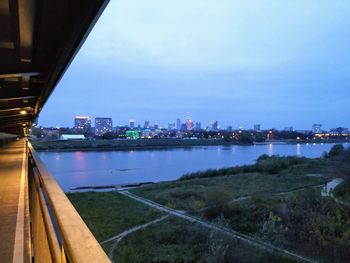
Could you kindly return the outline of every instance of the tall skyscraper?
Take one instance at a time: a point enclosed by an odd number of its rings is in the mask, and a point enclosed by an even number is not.
[[[130,119],[129,123],[130,125],[129,124],[130,129],[134,129],[135,127],[135,120],[134,119]]]
[[[181,120],[182,119],[178,118],[176,120],[176,130],[181,130]]]
[[[84,133],[90,133],[91,129],[91,118],[88,116],[76,116],[74,122],[74,129],[79,132]]]
[[[95,118],[95,135],[100,136],[108,132],[113,132],[112,118],[108,118],[99,117]]]
[[[187,118],[186,121],[186,128],[187,130],[191,130],[192,128],[192,122],[190,118]]]
[[[145,120],[143,128],[145,129],[149,128],[149,120]]]

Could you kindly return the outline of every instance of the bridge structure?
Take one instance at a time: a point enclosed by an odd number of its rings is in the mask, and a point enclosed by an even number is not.
[[[105,253],[57,183],[40,159],[26,137],[30,128],[35,121],[47,100],[52,93],[107,4],[109,0],[0,0],[0,170],[0,261],[21,263],[38,262],[110,262]]]

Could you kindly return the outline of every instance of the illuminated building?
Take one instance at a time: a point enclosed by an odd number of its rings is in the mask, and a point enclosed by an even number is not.
[[[145,129],[149,128],[149,120],[145,120],[144,125],[143,129],[144,128]]]
[[[74,129],[77,131],[84,133],[89,133],[91,130],[91,118],[88,116],[76,116],[74,122]]]
[[[209,129],[211,131],[218,131],[219,130],[218,121],[215,120],[215,121],[210,122]]]
[[[140,137],[139,133],[138,131],[134,131],[128,130],[130,131],[126,131],[126,137],[130,139],[139,139]]]
[[[192,128],[192,122],[190,118],[187,118],[186,121],[186,128],[187,130],[191,130]]]
[[[100,136],[108,132],[113,132],[112,118],[108,118],[99,117],[95,118],[95,135]]]
[[[129,124],[130,129],[134,129],[135,125],[135,120],[134,119],[130,119],[129,123],[130,125]]]

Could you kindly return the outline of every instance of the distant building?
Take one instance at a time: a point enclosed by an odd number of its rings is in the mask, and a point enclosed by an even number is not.
[[[149,128],[149,120],[145,120],[143,128],[145,129]]]
[[[60,136],[60,140],[84,140],[85,138],[86,137],[82,134],[63,134]]]
[[[128,127],[127,126],[118,126],[117,128],[116,126],[116,131],[117,135],[121,135],[122,138],[126,133],[126,132],[128,129]]]
[[[339,127],[337,128],[331,128],[330,130],[330,134],[335,135],[345,135],[349,134],[349,129],[344,127]]]
[[[254,127],[254,131],[256,132],[260,132],[261,130],[261,125],[259,124],[255,124]]]
[[[155,123],[154,125],[154,129],[158,129],[159,127],[158,123]]]
[[[192,122],[190,118],[187,118],[186,121],[186,128],[187,130],[191,130],[192,128]]]
[[[97,117],[96,119],[95,117],[95,135],[100,136],[108,132],[113,132],[112,118]]]
[[[201,122],[196,122],[194,128],[194,130],[199,131],[201,130]]]
[[[175,128],[175,123],[168,123],[168,130],[174,130]]]
[[[322,124],[313,124],[312,127],[312,133],[317,134],[315,133],[320,133],[323,131],[321,130]]]
[[[74,122],[74,129],[79,132],[84,133],[90,133],[91,129],[91,118],[88,116],[76,116]]]
[[[233,131],[233,127],[232,126],[228,126],[226,130],[229,131]]]
[[[134,129],[135,127],[135,120],[134,119],[130,119],[129,124],[130,129]]]
[[[126,131],[126,137],[130,139],[139,139],[140,137],[140,135],[138,131],[136,131],[128,130],[130,131]]]
[[[285,127],[284,130],[285,131],[289,132],[293,132],[294,130],[292,126],[287,126],[289,127]]]
[[[182,131],[186,131],[187,129],[186,123],[182,123],[180,129]]]
[[[218,131],[219,130],[218,121],[215,120],[215,121],[210,122],[209,129],[211,131]]]
[[[182,119],[178,118],[176,120],[176,130],[181,130],[181,120]]]

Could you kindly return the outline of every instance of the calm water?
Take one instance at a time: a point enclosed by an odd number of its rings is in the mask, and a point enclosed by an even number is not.
[[[160,150],[101,151],[91,152],[84,152],[80,151],[72,152],[40,152],[39,154],[64,191],[69,191],[71,187],[104,185],[109,184],[120,184],[150,181],[158,181],[173,180],[178,178],[185,173],[194,171],[253,163],[259,156],[265,153],[271,155],[294,155],[310,157],[319,157],[324,152],[329,150],[334,144],[305,144],[301,145],[270,145],[248,146],[205,146],[189,148],[180,148]]]

